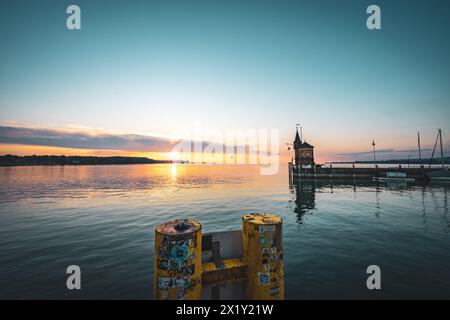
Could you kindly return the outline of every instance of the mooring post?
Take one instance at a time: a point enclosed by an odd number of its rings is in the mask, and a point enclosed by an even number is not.
[[[201,224],[193,220],[184,219],[170,221],[159,225],[155,230],[154,278],[154,298],[157,300],[193,300],[200,299],[202,290],[201,279],[202,270],[201,251],[202,231]]]
[[[246,294],[248,299],[263,300],[279,300],[284,299],[284,270],[283,249],[282,218],[272,214],[260,213],[262,214],[248,214],[242,217],[243,223],[243,258],[247,265],[247,277]]]

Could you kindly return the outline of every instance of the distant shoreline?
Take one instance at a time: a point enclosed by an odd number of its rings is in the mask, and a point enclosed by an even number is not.
[[[168,164],[175,163],[171,160],[157,160],[144,157],[122,157],[118,156],[114,157],[79,156],[54,156],[50,155],[40,156],[35,155],[31,156],[3,155],[5,156],[0,156],[0,167],[27,166],[38,166],[45,165],[49,166],[53,165],[62,166],[68,165],[72,166],[79,165],[118,165],[141,164]]]
[[[10,165],[6,164],[0,164],[0,167],[6,168],[7,167],[20,167],[41,166],[103,166],[124,165],[132,165],[153,164],[171,164],[174,162],[154,162],[150,163],[105,163],[85,164],[14,164]]]

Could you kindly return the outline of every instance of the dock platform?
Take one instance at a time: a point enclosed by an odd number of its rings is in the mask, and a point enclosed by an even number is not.
[[[431,172],[438,171],[438,168],[432,168],[428,169],[424,168],[407,168],[401,167],[379,168],[341,168],[327,167],[315,168],[315,170],[309,169],[303,169],[299,170],[292,166],[291,169],[293,178],[312,179],[342,179],[365,180],[372,180],[373,178],[386,177],[387,173],[397,172],[406,174],[406,178],[411,178],[417,181],[422,181],[428,179],[425,174]]]

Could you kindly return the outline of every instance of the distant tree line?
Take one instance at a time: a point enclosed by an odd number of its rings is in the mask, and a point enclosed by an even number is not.
[[[49,155],[39,156],[35,155],[29,156],[5,155],[0,157],[0,166],[21,166],[44,165],[102,165],[125,164],[146,164],[169,163],[173,162],[170,160],[156,160],[144,157],[122,157],[118,156],[110,157],[82,156],[59,156]]]

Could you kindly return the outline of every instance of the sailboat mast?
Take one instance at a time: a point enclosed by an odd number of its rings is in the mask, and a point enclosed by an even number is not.
[[[434,156],[434,155],[436,148],[439,137],[439,131],[438,134],[436,137],[435,143],[434,146],[430,160],[429,167],[427,168],[431,168],[432,163]]]
[[[443,154],[442,139],[442,132],[440,128],[439,130],[439,134],[440,144],[441,158],[442,168],[444,168],[444,158]]]

